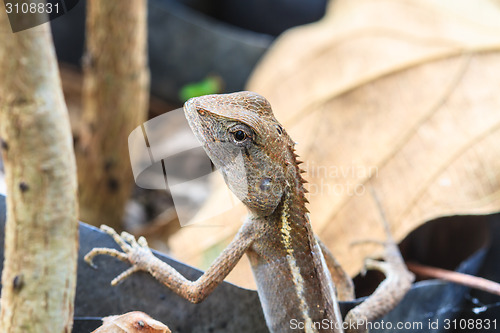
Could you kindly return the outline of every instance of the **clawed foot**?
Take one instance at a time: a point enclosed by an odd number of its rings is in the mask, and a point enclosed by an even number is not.
[[[136,240],[134,236],[126,232],[122,232],[120,236],[114,229],[102,224],[100,229],[110,235],[121,248],[124,252],[109,248],[94,248],[83,258],[92,268],[98,268],[93,262],[94,257],[98,255],[109,255],[132,265],[131,267],[119,275],[111,281],[111,285],[115,286],[134,273],[141,270],[147,270],[148,257],[149,258],[154,256],[148,246],[146,239],[141,236]]]
[[[387,237],[390,238],[386,242],[374,241],[364,241],[363,243],[369,242],[378,244],[384,246],[384,252],[381,260],[370,258],[365,259],[364,270],[377,270],[381,272],[385,275],[385,279],[381,282],[372,294],[365,301],[354,308],[349,312],[346,318],[346,322],[354,324],[358,328],[354,332],[367,332],[366,326],[360,325],[379,318],[393,309],[401,300],[410,288],[414,278],[413,274],[409,272],[406,266],[397,246],[391,237]]]
[[[350,245],[357,245],[369,243],[373,243],[384,247],[384,252],[381,259],[373,257],[367,257],[364,262],[364,266],[361,272],[364,276],[367,270],[376,270],[380,271],[386,275],[391,274],[393,270],[400,269],[405,266],[404,261],[399,250],[397,246],[392,239],[385,241],[372,240],[368,240],[356,241]]]

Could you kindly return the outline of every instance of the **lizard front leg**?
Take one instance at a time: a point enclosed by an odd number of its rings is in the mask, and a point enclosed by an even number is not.
[[[128,277],[135,272],[140,271],[146,271],[178,295],[194,303],[198,303],[204,300],[223,280],[234,267],[258,235],[255,231],[256,227],[255,224],[245,223],[233,240],[201,277],[194,281],[188,280],[172,267],[154,256],[147,244],[145,238],[141,237],[137,240],[130,234],[124,232],[120,237],[112,228],[102,225],[101,229],[113,237],[113,239],[117,242],[124,252],[121,252],[114,249],[104,248],[96,248],[90,251],[85,257],[85,261],[94,268],[93,258],[98,255],[110,255],[122,261],[130,263],[132,266],[113,280],[111,285],[115,285]]]

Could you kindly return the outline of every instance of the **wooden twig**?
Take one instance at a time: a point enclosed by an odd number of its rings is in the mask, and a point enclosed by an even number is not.
[[[439,268],[427,266],[412,262],[406,262],[408,269],[418,275],[424,277],[437,278],[442,280],[451,282],[492,293],[500,296],[500,284],[496,282],[479,277]]]

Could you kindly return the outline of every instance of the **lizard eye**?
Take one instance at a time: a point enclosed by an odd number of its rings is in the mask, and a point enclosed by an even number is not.
[[[241,130],[237,130],[239,131],[236,131],[233,135],[235,139],[235,140],[240,142],[244,140],[247,136],[246,133]]]
[[[231,134],[233,141],[237,144],[241,144],[247,141],[251,141],[253,138],[252,132],[247,126],[241,125],[237,125],[235,126],[229,130],[230,135]]]

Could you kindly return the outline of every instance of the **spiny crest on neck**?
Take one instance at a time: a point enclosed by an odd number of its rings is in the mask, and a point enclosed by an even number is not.
[[[294,148],[295,143],[293,143],[287,147],[292,157],[292,163],[295,170],[295,184],[292,184],[295,186],[298,203],[303,209],[304,213],[310,213],[306,206],[307,203],[310,203],[306,197],[306,193],[310,192],[303,186],[308,181],[303,178],[302,174],[306,172],[300,166],[304,161],[299,160],[299,156],[296,152],[295,147]]]

